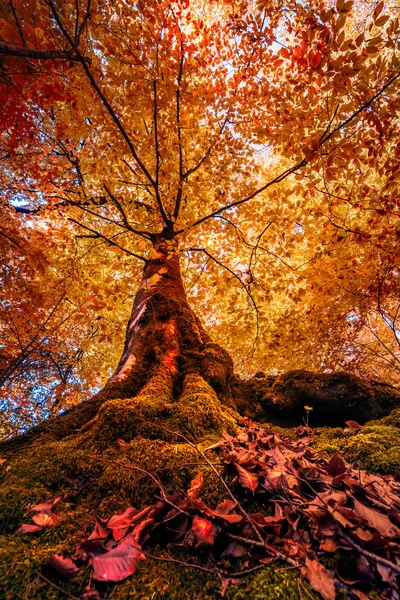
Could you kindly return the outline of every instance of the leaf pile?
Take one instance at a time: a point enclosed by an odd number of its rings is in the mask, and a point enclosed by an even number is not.
[[[255,501],[265,509],[273,508],[273,517],[259,513],[249,514],[270,548],[302,565],[301,571],[309,580],[311,585],[326,599],[335,598],[335,586],[349,589],[355,597],[365,598],[363,590],[380,589],[382,598],[398,598],[400,566],[400,484],[397,477],[370,475],[357,464],[349,465],[337,454],[327,461],[313,452],[309,445],[311,438],[303,438],[295,442],[250,423],[249,427],[240,431],[236,437],[225,436],[215,447],[221,448],[232,484],[249,490],[253,495],[248,505]],[[321,559],[338,551],[349,553],[346,559],[347,566],[351,565],[351,579],[337,570],[335,574],[322,564]],[[245,536],[252,537],[247,526]]]
[[[98,581],[118,582],[133,574],[147,555],[149,546],[180,546],[191,552],[193,562],[180,564],[206,570],[204,563],[211,563],[215,574],[222,579],[222,593],[229,583],[275,559],[297,569],[326,600],[335,600],[337,589],[345,589],[352,597],[366,600],[369,590],[378,590],[382,599],[398,600],[400,564],[400,484],[396,477],[372,475],[336,455],[327,461],[312,451],[308,437],[294,441],[248,422],[248,427],[239,430],[236,436],[224,435],[223,439],[207,450],[220,450],[226,471],[222,481],[229,496],[214,508],[200,497],[203,481],[202,472],[196,476],[187,492],[172,496],[166,495],[160,484],[161,497],[158,502],[139,511],[132,506],[108,519],[97,517],[94,529],[90,536],[79,544],[73,558],[77,563],[88,561],[92,566],[94,579]],[[333,555],[338,558],[335,570],[331,568]],[[204,452],[198,449],[207,464],[212,465]],[[70,571],[74,564],[68,559],[65,569]],[[61,556],[52,561],[60,563]],[[175,560],[161,557],[157,560]]]

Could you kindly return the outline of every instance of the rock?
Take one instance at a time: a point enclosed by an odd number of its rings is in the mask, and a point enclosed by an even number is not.
[[[294,425],[296,421],[300,424],[305,414],[304,406],[309,406],[313,409],[310,415],[310,423],[314,426],[326,425],[331,426],[344,425],[345,421],[351,419],[364,423],[369,420],[381,418],[400,406],[400,391],[391,385],[378,381],[362,379],[352,374],[344,372],[328,373],[315,373],[303,370],[293,370],[276,377],[268,376],[261,377],[259,373],[246,382],[242,382],[242,395],[238,405],[239,411],[248,416],[262,420],[271,420],[281,424]],[[263,408],[264,416],[257,408],[257,404]]]

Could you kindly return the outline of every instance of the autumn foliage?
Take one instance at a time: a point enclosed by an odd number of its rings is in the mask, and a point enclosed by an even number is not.
[[[399,476],[372,475],[359,463],[336,456],[331,442],[322,458],[308,446],[313,407],[302,401],[304,391],[318,370],[322,405],[339,379],[358,389],[357,399],[336,391],[351,431],[337,435],[344,444],[364,434],[353,408],[366,399],[371,413],[359,415],[362,424],[397,407],[400,360],[400,283],[399,9],[395,2],[351,1],[201,0],[75,0],[12,0],[0,6],[0,250],[2,257],[0,296],[0,432],[6,460],[1,459],[1,476],[7,484],[0,496],[0,511],[10,533],[5,542],[14,548],[16,530],[28,555],[25,595],[43,584],[49,599],[59,592],[51,573],[76,581],[82,599],[97,600],[102,589],[91,586],[92,576],[111,598],[113,590],[105,584],[124,580],[147,561],[148,548],[170,543],[197,556],[195,569],[222,579],[222,592],[229,594],[228,584],[280,560],[296,570],[300,597],[312,588],[329,600],[342,591],[363,600],[372,589],[393,600],[398,597]],[[137,481],[117,482],[99,468],[115,464],[116,449],[129,453],[130,443],[142,452],[141,476],[159,489],[138,497]],[[296,420],[301,429],[286,436],[245,420],[259,413],[257,404]],[[209,489],[201,500],[202,474],[186,479],[197,454],[206,474],[225,494],[214,503]],[[385,433],[385,448],[398,445],[398,417],[393,413],[370,428]],[[70,518],[76,551],[48,542]],[[79,510],[90,520],[97,511],[95,530],[77,538]],[[289,403],[282,392],[285,371],[293,372],[297,382]],[[349,556],[355,581],[326,557]],[[179,435],[189,453],[183,464],[175,464]],[[210,443],[222,453],[212,464],[204,448]],[[154,473],[148,460],[160,460],[162,476]],[[380,469],[394,475],[397,457]],[[181,556],[168,562],[191,568]],[[39,584],[31,575],[44,565]]]
[[[285,10],[273,2],[245,3],[148,2],[130,8],[123,3],[88,2],[72,5],[44,0],[36,4],[12,1],[0,10],[1,87],[2,209],[2,377],[3,401],[4,414],[18,405],[18,416],[11,429],[72,404],[104,384],[121,351],[124,327],[143,259],[151,255],[151,234],[170,226],[183,261],[184,283],[193,307],[212,323],[213,333],[232,354],[243,375],[255,370],[299,368],[351,370],[396,382],[399,368],[398,311],[398,69],[396,47],[399,25],[395,5],[341,2],[333,6],[322,3],[287,4]]]

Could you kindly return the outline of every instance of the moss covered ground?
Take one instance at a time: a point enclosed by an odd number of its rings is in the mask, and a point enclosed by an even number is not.
[[[83,565],[73,581],[64,581],[45,565],[45,559],[53,553],[69,556],[73,554],[76,545],[92,531],[96,515],[108,517],[132,505],[139,508],[153,502],[159,491],[157,485],[146,472],[156,475],[167,492],[172,494],[188,488],[189,483],[200,470],[204,473],[205,481],[201,496],[214,505],[226,496],[221,483],[193,446],[172,432],[179,432],[204,448],[216,442],[226,430],[232,433],[242,419],[232,409],[222,404],[208,383],[198,375],[188,375],[179,398],[174,400],[169,379],[159,372],[136,398],[105,401],[95,416],[78,431],[60,439],[58,431],[50,429],[21,447],[4,446],[0,454],[6,461],[0,468],[0,596],[6,600],[57,599],[79,597],[89,580],[89,567]],[[98,588],[102,598],[155,600],[160,599],[173,600],[219,598],[221,586],[219,578],[211,574],[169,562],[162,562],[148,558],[135,575],[118,584],[103,584]],[[363,468],[382,473],[393,473],[400,469],[400,409],[381,420],[368,423],[361,430],[329,428],[315,430],[314,448],[324,456],[340,453],[349,461],[361,460]],[[224,595],[229,600],[288,600],[300,598],[298,572],[277,563],[271,564],[241,580],[240,585],[230,585]],[[57,523],[32,536],[16,533],[22,523],[32,523],[32,505],[52,496],[63,496],[55,510],[59,517]],[[186,562],[192,558],[176,547],[169,555]],[[165,550],[153,547],[152,554],[166,557]],[[307,587],[302,597],[319,597]],[[209,453],[209,458],[220,468],[216,454]]]

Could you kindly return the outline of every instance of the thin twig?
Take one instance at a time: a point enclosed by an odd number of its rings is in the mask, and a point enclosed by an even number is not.
[[[91,232],[97,236],[95,237],[99,237],[105,240],[109,245],[114,246],[118,248],[125,253],[141,260],[144,262],[147,262],[145,258],[139,255],[124,248],[115,242],[105,236],[99,232],[79,222],[72,218],[68,218],[68,220],[85,229]]]
[[[43,580],[52,587],[60,591],[64,594],[70,598],[74,600],[79,600],[79,598],[71,594],[50,580],[40,573],[41,572],[36,571],[37,576]]]

